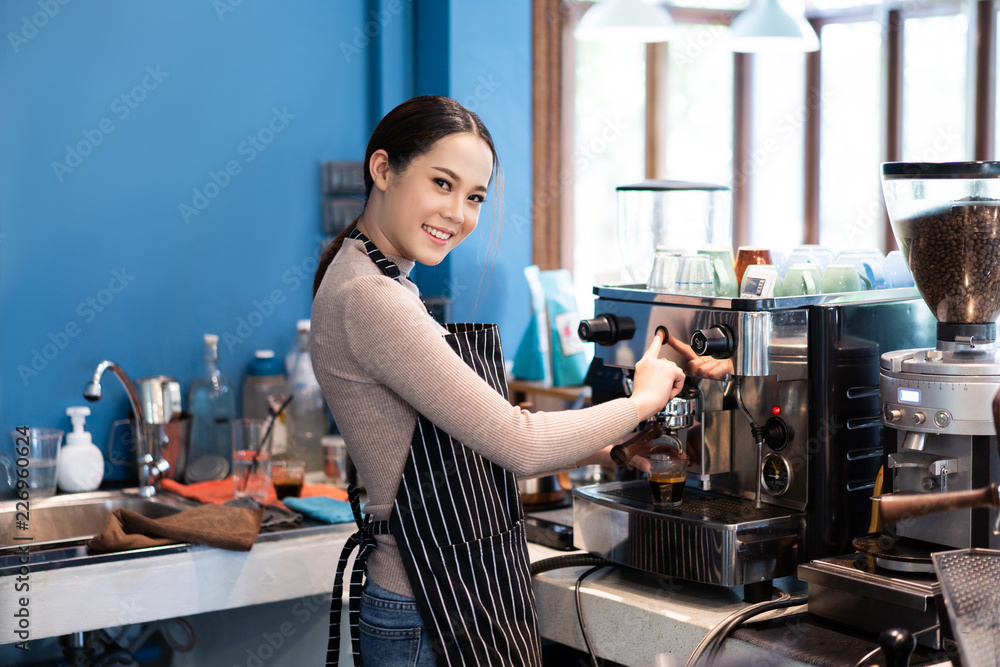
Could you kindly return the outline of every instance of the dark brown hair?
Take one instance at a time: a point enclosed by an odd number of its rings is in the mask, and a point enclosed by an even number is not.
[[[430,151],[437,141],[453,134],[470,133],[481,138],[490,149],[493,159],[493,174],[499,174],[499,161],[492,137],[478,115],[451,98],[439,96],[426,95],[412,98],[395,107],[378,123],[369,140],[363,165],[366,203],[373,187],[370,165],[372,155],[379,149],[387,151],[390,169],[398,173],[403,172],[414,159]],[[331,242],[322,255],[314,278],[313,293],[315,297],[326,271],[348,235],[357,225],[359,218],[355,220]],[[498,179],[496,199],[503,197],[500,192],[502,175]]]

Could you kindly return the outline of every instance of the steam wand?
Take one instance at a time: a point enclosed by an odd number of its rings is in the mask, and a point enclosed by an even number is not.
[[[732,380],[735,386],[735,397],[738,406],[748,421],[751,427],[751,431],[756,445],[757,453],[755,505],[756,510],[761,508],[761,499],[762,487],[761,472],[763,460],[763,445],[765,441],[766,430],[759,426],[745,405],[742,396],[742,388],[743,376],[735,376]]]

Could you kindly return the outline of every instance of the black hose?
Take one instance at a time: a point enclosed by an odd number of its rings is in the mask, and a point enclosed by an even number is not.
[[[530,574],[533,576],[551,570],[569,567],[592,566],[609,566],[618,564],[601,557],[590,554],[569,554],[562,556],[554,557],[534,562],[530,564]]]
[[[578,553],[554,557],[535,562],[530,564],[530,571],[531,577],[550,570],[571,567],[591,566],[577,580],[574,589],[576,603],[578,623],[593,666],[597,667],[598,663],[597,658],[582,612],[582,601],[580,593],[582,583],[588,576],[602,567],[617,566],[618,564],[598,556],[584,553]]]
[[[583,617],[581,590],[583,580],[593,573],[605,567],[602,563],[592,567],[580,575],[575,584],[575,595],[578,623],[590,657],[592,667],[599,667],[597,656],[592,643],[588,629]]]
[[[697,667],[706,656],[708,665],[713,665],[724,639],[746,620],[767,611],[806,604],[807,600],[806,596],[794,598],[787,593],[775,587],[772,592],[778,599],[758,603],[739,610],[735,612],[721,622],[706,635],[686,662],[687,667]]]

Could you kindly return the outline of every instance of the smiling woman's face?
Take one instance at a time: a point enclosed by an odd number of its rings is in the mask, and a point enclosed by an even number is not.
[[[376,178],[375,185],[382,193],[382,214],[376,223],[389,246],[383,250],[426,265],[436,265],[475,229],[492,173],[493,157],[489,147],[483,139],[471,133],[452,134],[437,141],[431,150],[413,159],[401,173],[386,167],[384,179]]]

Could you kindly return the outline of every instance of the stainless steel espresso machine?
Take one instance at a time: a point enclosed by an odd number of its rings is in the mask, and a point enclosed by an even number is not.
[[[723,586],[742,586],[747,601],[770,599],[772,579],[795,574],[798,563],[849,551],[852,537],[868,532],[873,491],[883,455],[879,392],[879,356],[888,351],[933,343],[933,318],[915,288],[782,297],[753,298],[682,295],[635,284],[596,287],[595,318],[581,322],[580,337],[597,345],[590,378],[595,403],[624,395],[635,364],[660,329],[703,356],[710,356],[732,365],[726,380],[694,380],[655,420],[681,442],[689,461],[683,504],[670,510],[654,509],[647,481],[613,482],[574,490],[574,545],[626,566],[681,579]],[[695,252],[704,244],[729,246],[728,189],[702,184],[654,181],[619,188],[619,234],[627,277],[637,282],[650,276],[654,248]],[[660,353],[683,367],[687,358],[667,343]]]
[[[1000,547],[988,509],[974,505],[998,505],[996,489],[987,486],[1000,480],[1000,463],[992,403],[1000,388],[1000,354],[996,342],[996,320],[1000,312],[1000,163],[888,163],[883,166],[883,189],[893,230],[918,289],[938,321],[935,347],[889,351],[882,355],[879,398],[886,437],[885,492],[879,500],[886,523],[882,531],[855,539],[856,553],[802,565],[798,576],[810,583],[809,612],[871,632],[901,626],[919,634],[921,643],[938,647],[943,633],[934,627],[945,618],[930,553],[972,547]]]
[[[703,379],[691,384],[683,403],[696,406],[686,425],[670,428],[676,406],[670,405],[657,418],[684,443],[689,460],[687,487],[682,505],[670,510],[654,510],[647,482],[613,482],[574,490],[574,540],[577,547],[634,568],[693,581],[726,586],[743,586],[746,600],[770,599],[772,579],[795,574],[799,562],[847,551],[853,536],[867,532],[872,494],[882,454],[879,390],[879,356],[886,351],[929,342],[934,322],[913,288],[905,289],[760,299],[685,296],[651,291],[642,286],[596,287],[595,318],[581,323],[581,338],[597,343],[596,356],[605,368],[629,376],[658,329],[665,328],[672,338],[691,344],[696,353],[731,361],[732,373],[726,380]],[[660,353],[683,367],[686,359],[667,344]]]

